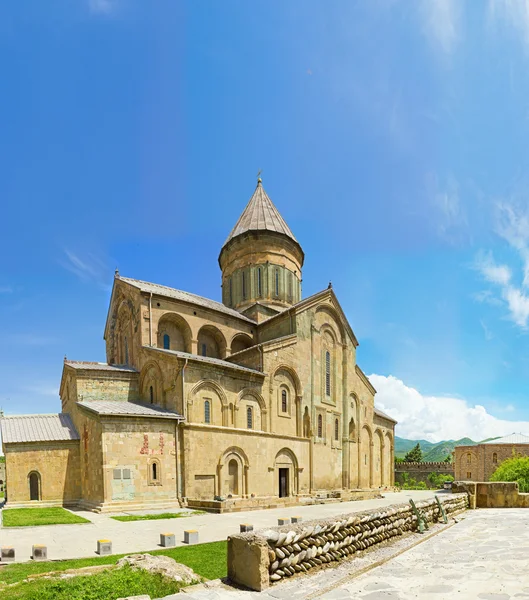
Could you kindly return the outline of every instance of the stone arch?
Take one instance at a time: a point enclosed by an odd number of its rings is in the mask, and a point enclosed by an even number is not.
[[[226,449],[222,454],[219,459],[217,467],[218,479],[218,495],[223,496],[248,495],[248,477],[249,461],[247,455],[240,447],[233,446]]]
[[[28,479],[29,497],[30,501],[38,501],[42,500],[42,488],[41,475],[39,471],[34,470],[28,473]]]
[[[144,365],[141,371],[139,385],[141,398],[144,402],[164,406],[164,394],[163,375],[160,367],[158,363],[152,360]]]
[[[160,460],[157,458],[151,458],[148,462],[148,481],[149,485],[162,485],[162,468]]]
[[[267,409],[265,401],[259,392],[252,388],[245,388],[239,392],[235,406],[235,410],[234,425],[243,428],[247,428],[246,409],[250,406],[253,410],[253,429],[267,431],[266,423]]]
[[[293,451],[287,447],[283,447],[276,455],[274,461],[274,470],[276,478],[277,495],[283,497],[297,495],[299,488],[299,469],[297,457]]]
[[[249,335],[242,333],[236,333],[232,338],[230,344],[231,354],[236,354],[234,353],[240,352],[249,348],[255,344],[252,339]]]
[[[168,350],[181,351],[191,353],[192,349],[192,334],[190,326],[182,316],[173,312],[166,312],[158,319],[157,336],[157,347],[162,348],[166,348],[164,342],[168,335],[169,346]]]
[[[133,336],[134,332],[132,303],[124,298],[120,303],[116,311],[115,340],[115,360],[117,364],[128,366],[134,364],[134,351]]]
[[[288,365],[284,364],[280,364],[275,369],[270,380],[270,407],[271,415],[277,416],[288,416],[292,418],[288,422],[288,429],[283,430],[292,435],[302,436],[302,416],[301,412],[302,390],[301,382],[295,369]],[[282,412],[282,391],[287,390],[288,410],[287,415]],[[269,426],[272,427],[272,422]]]
[[[225,337],[219,329],[212,325],[208,324],[202,326],[198,332],[197,337],[198,345],[197,354],[203,356],[214,358],[224,359],[226,356],[226,352],[227,346]]]
[[[375,431],[373,438],[372,469],[373,476],[372,477],[372,487],[381,487],[384,482],[384,460],[383,454],[384,442],[381,430],[377,428]]]
[[[394,473],[393,443],[393,439],[390,432],[386,432],[384,439],[384,449],[383,453],[384,457],[384,476],[383,483],[385,486],[389,486],[393,485]]]
[[[336,309],[330,305],[325,304],[319,306],[316,310],[316,315],[319,313],[325,313],[330,316],[333,321],[336,325],[339,331],[340,337],[340,342],[345,345],[346,339],[345,329],[343,325],[341,317]]]
[[[302,387],[301,382],[297,373],[295,369],[288,365],[283,363],[277,366],[272,375],[271,382],[275,378],[280,371],[284,371],[288,373],[292,379],[294,385],[294,389],[296,396],[302,396]]]
[[[329,401],[336,401],[337,393],[336,384],[337,380],[338,360],[338,338],[332,326],[328,323],[324,323],[320,328],[321,358],[321,397],[325,398]]]
[[[228,417],[229,409],[227,397],[223,389],[214,380],[202,380],[193,387],[189,393],[187,407],[188,405],[187,417],[190,422],[205,423],[205,415],[204,404],[206,400],[210,400],[210,424],[219,426],[228,426]]]
[[[372,484],[372,434],[369,426],[364,425],[360,431],[359,450],[360,457],[359,472],[360,478],[359,487],[363,489],[370,488]]]

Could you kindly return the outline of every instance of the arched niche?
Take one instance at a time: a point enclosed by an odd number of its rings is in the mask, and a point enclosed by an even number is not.
[[[248,476],[249,462],[246,453],[239,447],[234,446],[226,449],[219,459],[217,469],[218,495],[223,497],[232,496],[246,496],[249,494],[248,487]]]
[[[299,474],[298,461],[294,452],[288,448],[283,448],[276,455],[274,463],[274,471],[276,479],[277,495],[280,497],[288,497],[297,494],[299,489]]]
[[[140,375],[140,392],[142,401],[149,404],[164,406],[164,394],[163,375],[158,363],[151,361],[144,365]]]
[[[240,352],[249,348],[254,345],[253,341],[251,337],[245,334],[239,333],[234,336],[231,341],[231,353],[234,354]]]
[[[198,344],[197,351],[198,355],[214,358],[222,359],[226,357],[226,341],[224,336],[218,328],[212,325],[205,325],[199,330],[197,338]]]
[[[187,415],[188,421],[196,423],[202,423],[219,426],[228,426],[228,402],[224,390],[215,382],[211,380],[203,380],[196,385],[190,392],[188,399],[188,408]],[[206,423],[206,413],[205,404],[207,400],[209,403],[209,423]]]
[[[161,316],[158,322],[157,337],[157,347],[170,350],[186,352],[191,354],[191,342],[192,336],[190,327],[187,322],[182,316],[172,312],[168,312]]]

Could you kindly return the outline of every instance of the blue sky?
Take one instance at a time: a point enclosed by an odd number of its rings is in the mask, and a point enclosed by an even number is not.
[[[257,169],[263,169],[263,185],[306,250],[303,287],[305,297],[332,283],[360,343],[357,360],[379,389],[378,404],[400,420],[400,435],[431,438],[498,435],[521,429],[529,434],[529,355],[527,351],[529,316],[529,152],[529,8],[515,0],[480,2],[445,0],[295,2],[82,0],[24,4],[9,0],[0,6],[0,143],[2,226],[0,241],[0,402],[6,413],[58,411],[58,388],[64,355],[78,360],[105,360],[103,332],[113,271],[220,299],[219,249],[254,189]]]

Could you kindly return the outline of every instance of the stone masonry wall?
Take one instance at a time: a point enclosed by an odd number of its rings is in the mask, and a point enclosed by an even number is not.
[[[435,473],[454,476],[454,466],[452,463],[438,462],[404,462],[395,464],[395,481],[402,484],[404,481],[403,473],[409,473],[409,476],[417,481],[423,481],[429,484],[428,477],[431,473]]]
[[[397,536],[416,530],[418,521],[409,504],[402,504],[375,510],[341,516],[330,520],[312,521],[299,525],[287,526],[260,532],[235,535],[228,538],[228,576],[234,582],[258,591],[265,589],[271,584],[298,573],[308,572],[324,564],[342,560],[368,548]],[[468,495],[463,492],[440,499],[448,515],[465,510],[468,506]],[[441,514],[434,499],[416,503],[418,509],[423,511],[428,522],[436,522]]]

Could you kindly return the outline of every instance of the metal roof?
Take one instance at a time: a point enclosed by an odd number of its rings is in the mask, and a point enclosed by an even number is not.
[[[290,238],[299,245],[299,243],[275,206],[265,191],[259,179],[256,189],[248,203],[225,242],[223,246],[236,237],[248,231],[261,231],[265,230],[283,234]]]
[[[235,310],[230,308],[219,302],[202,297],[191,293],[161,285],[125,277],[120,276],[119,279],[141,290],[141,291],[179,300],[226,314],[245,321],[255,325],[256,322]]]
[[[79,439],[79,435],[73,424],[69,415],[65,413],[58,414],[32,415],[3,416],[0,420],[0,428],[3,444],[14,443],[56,441],[70,441]]]
[[[499,444],[529,444],[529,436],[519,433],[512,433],[513,434],[496,439],[487,441],[482,443],[486,444],[496,445]]]
[[[101,371],[99,370],[111,371],[126,372],[137,373],[137,370],[131,367],[112,365],[106,363],[85,361],[75,361],[65,360],[64,364],[71,367],[75,369],[86,370],[94,370]]]
[[[221,359],[187,353],[185,352],[147,346],[142,346],[145,349],[161,352],[177,356],[177,357],[194,361],[207,363],[218,366],[229,368],[248,373],[264,376],[264,373],[260,371]]]
[[[375,414],[381,417],[391,421],[395,423],[398,423],[398,421],[397,421],[379,409],[375,407],[374,410]]]
[[[90,411],[100,415],[111,416],[151,417],[158,418],[163,418],[179,420],[183,420],[182,416],[175,412],[156,405],[143,404],[137,402],[115,401],[108,401],[103,400],[99,401],[76,402],[77,405]]]

